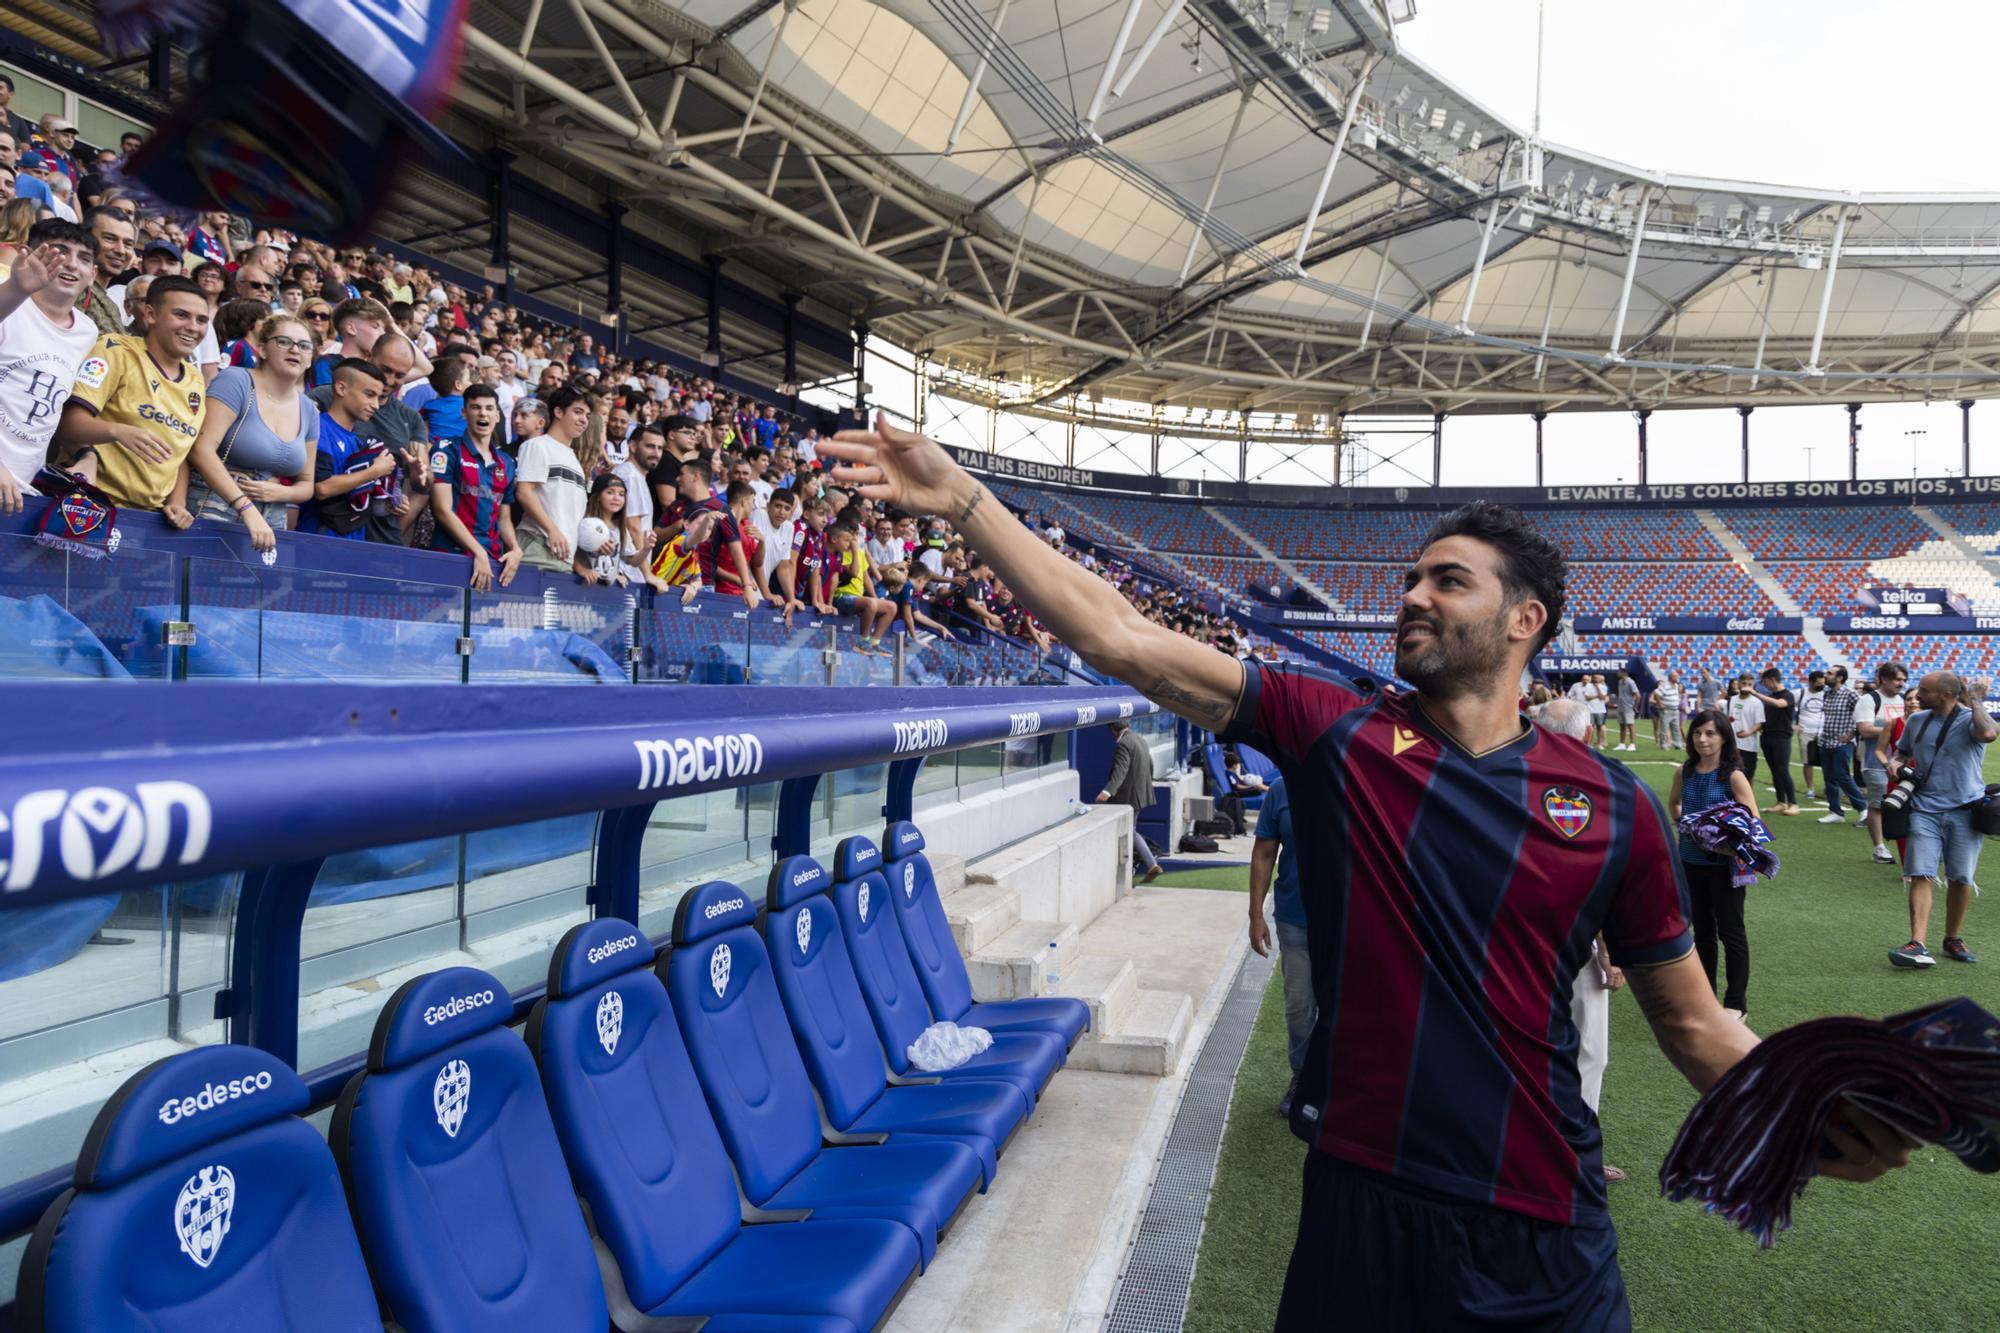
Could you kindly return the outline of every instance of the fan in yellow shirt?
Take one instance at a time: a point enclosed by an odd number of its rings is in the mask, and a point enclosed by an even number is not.
[[[95,485],[120,507],[162,511],[177,527],[189,527],[193,517],[183,508],[168,503],[202,424],[206,407],[206,382],[191,358],[206,331],[211,316],[205,294],[186,277],[155,277],[144,298],[152,319],[146,335],[105,335],[82,364],[52,442],[61,465]]]

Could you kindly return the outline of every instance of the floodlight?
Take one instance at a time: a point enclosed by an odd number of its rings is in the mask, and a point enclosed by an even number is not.
[[[1560,183],[1559,188],[1566,191],[1572,189],[1574,182],[1574,169],[1570,169],[1566,171]]]
[[[1427,97],[1419,101],[1415,114],[1417,121],[1421,122],[1428,118],[1430,111],[1430,104]]]
[[[1740,222],[1745,211],[1744,205],[1740,203],[1732,203],[1727,206],[1725,213],[1725,221],[1731,224],[1735,224]]]
[[[1759,225],[1764,225],[1770,222],[1773,210],[1770,205],[1758,206],[1755,217],[1755,222]]]
[[[1449,140],[1456,142],[1463,136],[1466,128],[1466,122],[1461,119],[1453,122],[1448,135]]]
[[[1595,197],[1598,187],[1598,179],[1593,175],[1588,178],[1583,193],[1588,197]]]
[[[1483,136],[1481,132],[1475,130],[1470,136],[1467,145],[1468,150],[1477,152],[1483,140]]]
[[[1391,105],[1399,109],[1406,103],[1410,95],[1411,89],[1405,84],[1397,92],[1391,100]]]
[[[1447,109],[1441,105],[1432,111],[1429,124],[1431,130],[1439,132],[1443,129],[1449,114]]]
[[[1333,16],[1331,8],[1319,7],[1313,10],[1310,18],[1309,27],[1310,32],[1316,35],[1324,35],[1330,31]]]

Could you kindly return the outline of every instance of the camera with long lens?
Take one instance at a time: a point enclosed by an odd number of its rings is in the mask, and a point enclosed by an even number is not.
[[[1916,772],[1912,767],[1905,765],[1894,771],[1897,780],[1884,796],[1880,808],[1885,812],[1901,813],[1906,809],[1919,784]]]

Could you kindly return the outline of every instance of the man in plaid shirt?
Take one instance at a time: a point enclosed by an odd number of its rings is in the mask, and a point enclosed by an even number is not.
[[[1845,666],[1835,666],[1829,671],[1827,688],[1823,700],[1823,725],[1819,743],[1819,751],[1829,803],[1829,813],[1817,822],[1825,824],[1845,823],[1840,794],[1846,792],[1861,818],[1866,818],[1867,803],[1853,776],[1853,748],[1856,736],[1855,711],[1859,696],[1848,685],[1848,672]]]

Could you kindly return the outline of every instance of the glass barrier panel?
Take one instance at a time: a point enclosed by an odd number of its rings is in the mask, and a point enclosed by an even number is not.
[[[613,589],[589,600],[551,587],[541,593],[498,588],[471,592],[470,631],[472,650],[467,668],[468,682],[482,684],[527,682],[589,684],[630,682],[631,674],[625,651],[630,615],[623,591]],[[578,583],[575,593],[595,592]]]
[[[958,781],[956,753],[945,753],[929,756],[919,770],[913,789],[913,801],[919,805],[926,803],[926,799],[943,793],[939,800],[955,796]]]
[[[464,913],[469,922],[474,915],[580,894],[592,880],[598,816],[593,813],[542,820],[507,828],[485,830],[465,836]]]
[[[1000,742],[966,748],[955,753],[958,763],[957,783],[961,791],[1000,779],[1004,770],[1004,747]]]
[[[851,619],[837,623],[838,656],[835,666],[835,684],[856,687],[886,687],[895,685],[894,646],[864,646],[859,631]]]
[[[748,620],[749,675],[752,683],[786,685],[826,685],[827,669],[824,652],[834,644],[837,622],[795,612],[790,626],[785,625],[781,617],[760,612],[751,614]]]
[[[1037,736],[1011,738],[1003,743],[1003,774],[1008,785],[1037,777],[1044,764],[1045,738]]]
[[[465,592],[433,583],[355,575],[336,571],[248,564],[232,559],[193,557],[187,559],[188,615],[197,636],[186,652],[189,679],[326,679],[380,681],[458,681],[461,671],[457,648],[463,622]]]
[[[51,547],[24,535],[0,535],[0,678],[170,679],[173,652],[164,642],[164,623],[182,619],[182,564],[179,556],[134,549],[94,559],[64,545]]]
[[[642,684],[744,684],[751,653],[752,618],[756,615],[737,602],[703,596],[685,602],[677,592],[641,605],[637,611],[638,681]]]
[[[837,839],[856,833],[864,834],[879,842],[883,824],[882,810],[886,797],[887,764],[877,764],[833,772],[821,780],[831,835]]]

